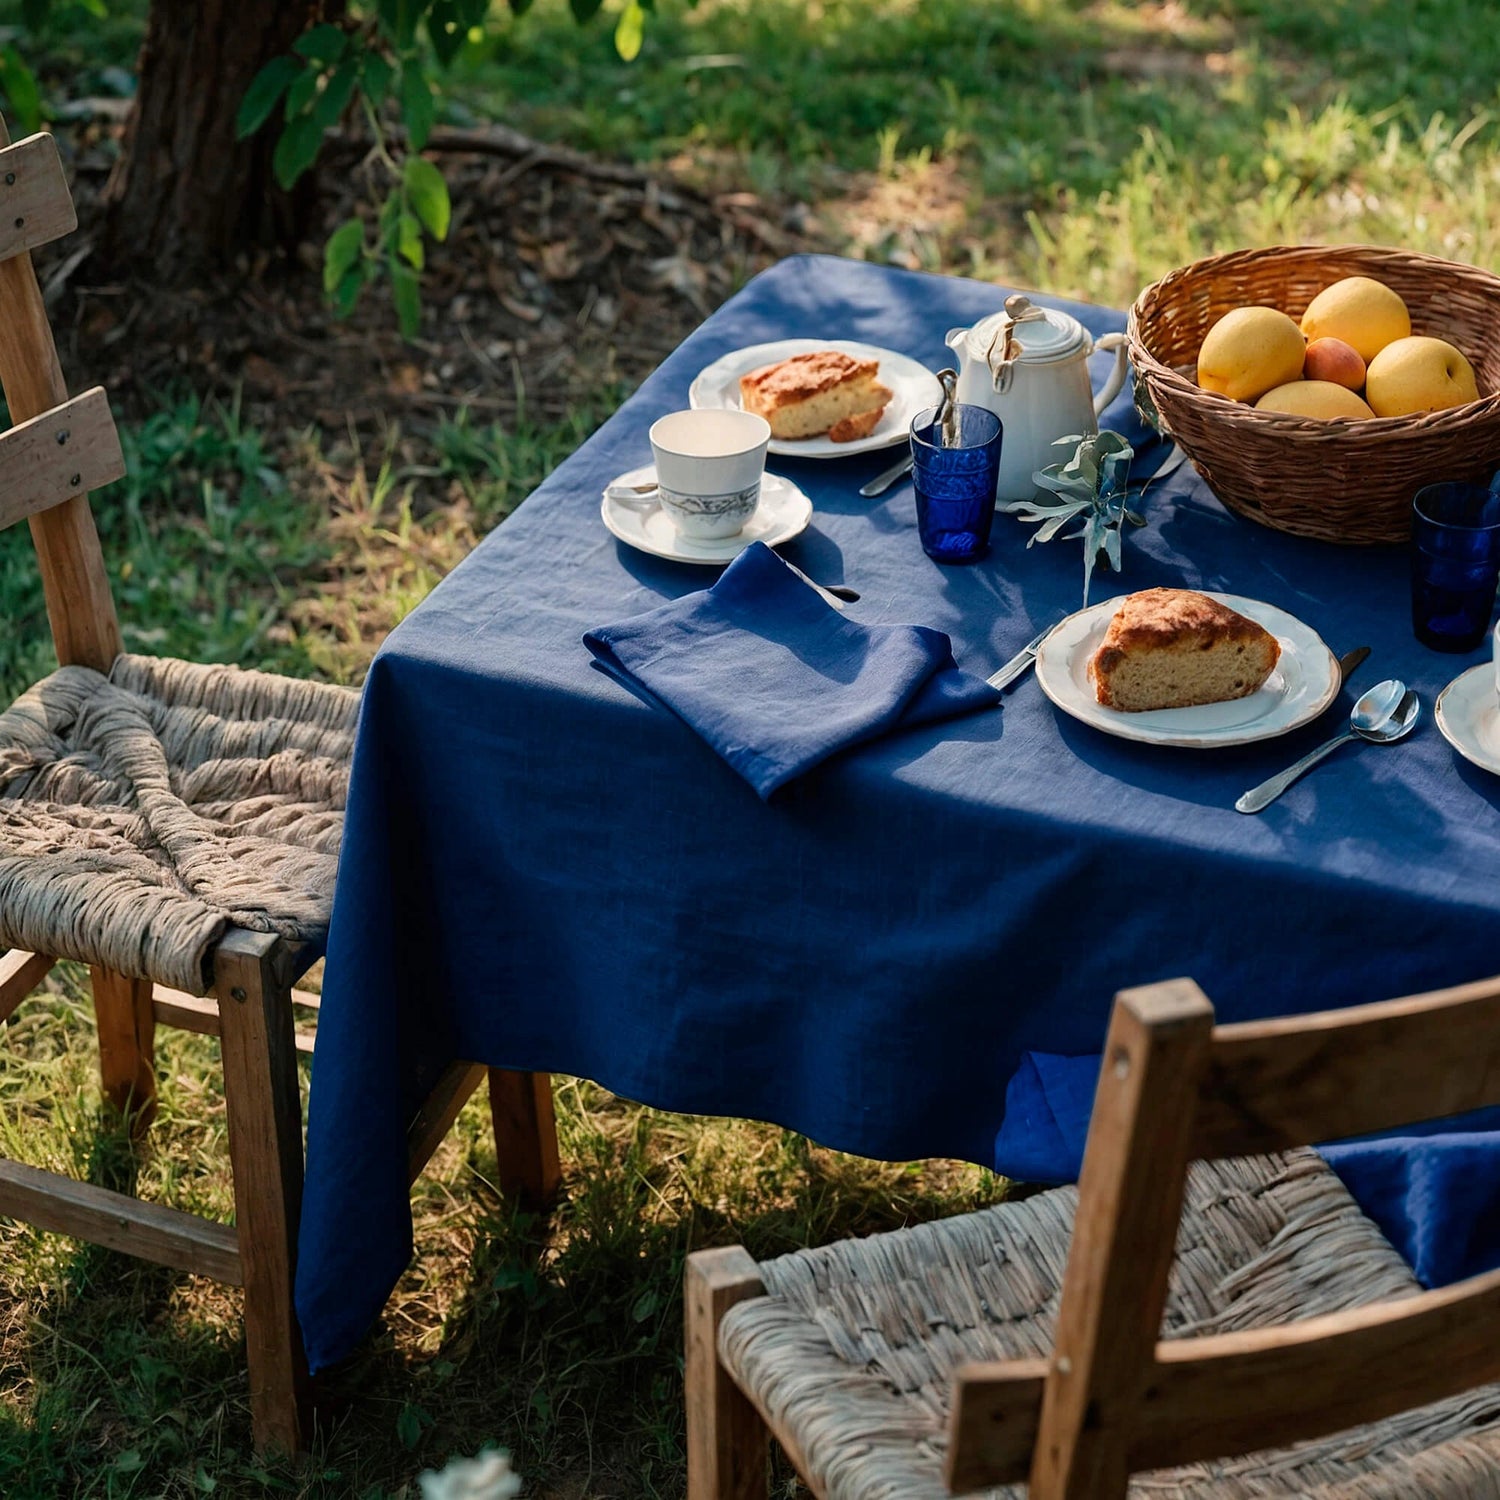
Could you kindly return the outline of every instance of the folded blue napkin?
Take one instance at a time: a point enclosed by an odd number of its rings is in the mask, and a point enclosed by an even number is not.
[[[599,666],[633,687],[642,689],[695,729],[763,798],[839,751],[893,731],[999,703],[1000,695],[983,680],[956,668],[948,635],[922,626],[863,626],[835,610],[770,549],[757,541],[738,556],[713,586],[626,621],[592,631],[583,638]]]
[[[1500,1111],[1488,1109],[1318,1148],[1362,1209],[1404,1257],[1424,1287],[1445,1286],[1500,1265]],[[1056,1183],[1077,1181],[1100,1064],[1099,1056],[1061,1056],[1028,1051],[1007,1089],[1005,1117],[995,1143],[995,1171],[1021,1182]]]

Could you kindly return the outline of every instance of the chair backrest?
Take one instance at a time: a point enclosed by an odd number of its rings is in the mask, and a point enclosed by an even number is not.
[[[44,588],[49,620],[59,661],[108,672],[121,647],[121,636],[87,492],[124,475],[124,459],[105,392],[98,387],[70,401],[29,251],[63,236],[76,228],[76,215],[53,137],[39,133],[12,145],[0,120],[0,379],[13,425],[0,436],[0,530],[25,517],[29,521]]]
[[[955,1493],[1029,1478],[1031,1500],[1110,1500],[1124,1495],[1130,1473],[1279,1446],[1380,1419],[1500,1378],[1500,1271],[1449,1288],[1274,1327],[1170,1342],[1159,1338],[1189,1161],[1274,1151],[1374,1131],[1500,1103],[1500,982],[1499,978],[1432,994],[1307,1016],[1215,1028],[1211,1004],[1190,980],[1171,981],[1117,995],[1095,1099],[1052,1357],[967,1367],[958,1374],[952,1404],[946,1479]]]

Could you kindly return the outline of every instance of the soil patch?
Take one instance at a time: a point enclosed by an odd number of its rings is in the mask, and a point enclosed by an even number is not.
[[[301,432],[310,425],[361,439],[398,423],[409,435],[466,406],[490,422],[524,415],[537,423],[560,419],[584,397],[634,387],[716,306],[753,274],[786,254],[813,247],[802,210],[742,193],[708,195],[671,178],[529,144],[507,131],[477,150],[452,149],[440,155],[455,207],[449,240],[428,255],[421,334],[411,344],[400,338],[386,287],[369,288],[350,320],[336,321],[320,290],[321,243],[329,229],[352,214],[373,218],[368,165],[358,142],[331,143],[324,169],[324,224],[295,257],[248,257],[211,285],[184,287],[114,281],[87,251],[118,125],[94,121],[61,138],[82,228],[38,259],[71,388],[105,383],[120,416],[143,416],[167,393],[185,388],[224,398],[240,393],[246,419],[269,434]]]

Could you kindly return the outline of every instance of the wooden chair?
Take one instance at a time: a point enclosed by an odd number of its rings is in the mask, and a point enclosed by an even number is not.
[[[0,436],[0,528],[29,520],[60,668],[0,715],[0,1021],[9,1016],[62,956],[90,965],[104,1094],[141,1132],[155,1106],[154,1027],[159,1022],[220,1037],[236,1219],[231,1228],[12,1161],[0,1160],[0,1213],[242,1288],[255,1445],[297,1450],[303,1438],[308,1381],[291,1297],[302,1180],[302,1121],[296,1052],[312,1050],[312,1031],[294,1028],[293,1006],[315,1012],[318,1000],[292,986],[319,953],[327,925],[358,696],[343,688],[125,654],[87,492],[124,474],[122,451],[103,389],[69,400],[29,252],[71,231],[77,222],[53,138],[38,134],[13,145],[0,125],[0,374],[13,425]],[[547,1075],[489,1072],[502,1189],[542,1202],[556,1189],[558,1168]],[[411,1177],[419,1173],[486,1070],[461,1061],[445,1072],[408,1131]]]
[[[1208,1497],[1293,1495],[1334,1500],[1473,1500],[1500,1495],[1500,1387],[1477,1388],[1500,1379],[1500,1271],[1427,1293],[1314,1152],[1299,1147],[1500,1103],[1500,978],[1433,994],[1312,1016],[1215,1028],[1210,1003],[1188,979],[1120,993],[1106,1045],[1080,1184],[953,1220],[755,1263],[740,1247],[701,1252],[688,1260],[686,1379],[690,1500],[766,1494],[766,1434],[774,1434],[815,1495],[916,1499],[1028,1481],[1031,1500],[1113,1500],[1126,1494]]]

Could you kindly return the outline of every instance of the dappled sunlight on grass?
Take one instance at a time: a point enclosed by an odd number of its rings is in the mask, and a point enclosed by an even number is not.
[[[611,59],[603,33],[578,35],[561,4],[542,1],[504,37],[464,59],[450,93],[457,106],[644,159],[702,164],[716,187],[734,182],[809,201],[836,245],[876,258],[1128,303],[1143,284],[1199,254],[1240,245],[1314,239],[1378,240],[1488,264],[1497,250],[1488,210],[1499,170],[1500,30],[1480,0],[1305,4],[1292,0],[1175,0],[1160,4],[939,0],[919,5],[846,0],[808,7],[792,0],[709,0],[694,9],[665,6],[652,21],[643,58],[630,67]]]
[[[611,11],[580,31],[563,0],[543,0],[458,60],[441,105],[449,124],[499,119],[539,137],[646,164],[741,201],[738,208],[817,244],[874,259],[1128,304],[1146,282],[1207,252],[1294,239],[1376,240],[1493,266],[1500,258],[1500,30],[1485,0],[718,0],[660,0],[634,65],[614,56]],[[883,1164],[837,1155],[772,1125],[666,1115],[624,1102],[591,1082],[556,1080],[565,1191],[551,1216],[521,1216],[500,1203],[487,1104],[472,1101],[413,1190],[418,1252],[372,1337],[326,1381],[313,1458],[299,1467],[252,1458],[238,1293],[5,1222],[0,1230],[0,1496],[294,1496],[306,1500],[413,1500],[418,1471],[491,1442],[516,1449],[529,1496],[679,1496],[683,1488],[680,1271],[690,1249],[740,1240],[758,1257],[993,1203],[1006,1186],[978,1168],[949,1163]],[[130,648],[358,683],[385,634],[628,395],[617,351],[632,348],[638,373],[699,314],[659,298],[631,326],[628,276],[601,302],[543,293],[548,257],[583,256],[590,235],[630,245],[656,200],[580,230],[537,176],[546,236],[521,212],[482,243],[483,276],[430,321],[484,348],[488,384],[453,379],[440,342],[383,351],[367,326],[310,349],[369,358],[380,379],[322,388],[310,361],[300,395],[277,393],[274,362],[246,363],[244,409],[225,379],[218,399],[176,388],[121,423],[131,475],[95,501]],[[228,1222],[233,1213],[216,1042],[165,1030],[159,1040],[160,1111],[149,1140],[134,1147],[100,1105],[92,1024],[80,972],[64,965],[6,1026],[7,1066],[0,1073],[0,1152]],[[7,698],[53,664],[27,528],[0,532],[0,696]],[[59,34],[49,69],[77,97],[118,87],[144,0],[118,0],[95,47]],[[702,273],[728,204],[693,197],[714,234],[632,254],[628,269],[645,287],[662,266]],[[698,300],[723,295],[744,270],[726,237],[719,281],[692,282]],[[478,314],[532,287],[504,340]],[[535,330],[555,318],[575,362],[559,377],[555,351]],[[20,0],[0,0],[0,27],[15,21]],[[530,279],[499,278],[509,256]]]

